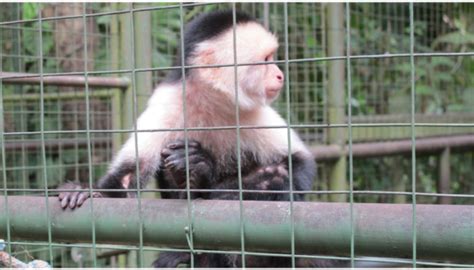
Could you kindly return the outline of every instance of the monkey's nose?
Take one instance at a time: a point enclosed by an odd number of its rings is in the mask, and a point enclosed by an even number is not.
[[[278,81],[283,82],[284,76],[283,78],[283,74],[279,74],[276,76]]]

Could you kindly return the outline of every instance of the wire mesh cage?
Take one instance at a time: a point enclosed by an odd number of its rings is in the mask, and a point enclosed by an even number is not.
[[[426,249],[440,250],[439,239],[424,240],[418,225],[424,217],[416,214],[421,204],[471,206],[474,198],[474,82],[472,78],[474,54],[474,5],[467,3],[182,3],[1,3],[0,7],[1,179],[0,237],[6,241],[8,253],[23,261],[43,260],[55,267],[149,267],[161,251],[190,253],[189,266],[193,266],[200,253],[291,258],[291,266],[295,266],[295,258],[315,258],[347,262],[349,266],[372,262],[379,266],[403,265],[420,266],[473,266],[473,219],[469,220],[469,208],[458,208],[468,213],[453,239],[461,239],[457,250],[424,257]],[[193,213],[186,219],[187,228],[175,228],[174,234],[186,237],[186,247],[171,244],[158,247],[149,239],[143,239],[149,224],[143,215],[148,213],[141,199],[158,198],[163,190],[155,181],[137,189],[137,198],[132,199],[138,210],[130,219],[140,224],[129,238],[111,233],[105,239],[135,239],[128,244],[97,241],[115,219],[97,199],[91,199],[79,235],[66,241],[56,231],[60,216],[48,198],[57,195],[56,188],[71,179],[91,186],[105,173],[110,162],[129,136],[137,133],[136,120],[143,111],[154,88],[173,69],[185,70],[193,67],[183,65],[179,57],[184,25],[199,14],[223,9],[240,10],[253,16],[276,35],[280,44],[275,62],[286,74],[285,86],[279,98],[272,105],[287,122],[286,129],[293,128],[314,154],[318,167],[313,189],[305,191],[309,209],[318,202],[347,202],[348,231],[341,232],[347,242],[336,234],[319,252],[299,252],[304,246],[295,218],[306,218],[294,211],[293,198],[287,203],[291,219],[283,231],[275,230],[275,247],[279,239],[285,239],[286,251],[267,245],[268,250],[252,250],[252,236],[266,235],[263,229],[245,223],[242,196],[239,201],[238,219],[232,228],[238,228],[239,248],[230,249],[223,244],[201,249],[193,245]],[[393,204],[410,210],[407,232],[411,243],[401,252],[373,252],[384,243],[362,244],[355,209],[359,203]],[[46,198],[34,211],[45,216],[35,219],[12,209],[22,195],[27,206],[30,198]],[[15,225],[31,223],[31,235],[15,237]],[[95,222],[93,216],[104,213],[112,221],[108,223]],[[47,225],[41,238],[35,234],[35,223]],[[186,202],[190,214],[195,204],[189,195]],[[236,125],[233,130],[247,128]],[[278,238],[287,233],[289,238]]]

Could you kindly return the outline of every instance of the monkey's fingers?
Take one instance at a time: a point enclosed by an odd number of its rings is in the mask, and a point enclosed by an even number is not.
[[[273,166],[269,166],[265,168],[264,169],[264,173],[268,175],[271,175],[276,173],[277,169],[277,168]]]
[[[278,174],[279,174],[284,177],[288,177],[289,175],[289,173],[287,169],[284,165],[279,165],[277,168],[277,170]]]
[[[77,201],[77,205],[78,207],[82,206],[82,204],[90,197],[90,192],[86,191],[85,192],[81,192],[78,196]],[[92,198],[98,198],[102,197],[102,194],[99,192],[92,192]]]
[[[185,140],[178,140],[176,141],[171,143],[167,145],[167,148],[169,148],[174,150],[184,148],[186,147],[186,143]],[[188,140],[188,147],[191,148],[200,148],[200,143],[194,140]]]
[[[65,209],[67,206],[69,202],[70,194],[69,192],[64,192],[66,193],[60,193],[58,197],[59,197],[60,202],[61,206],[61,208]]]
[[[259,170],[258,173],[262,174],[266,176],[277,175],[283,177],[288,177],[288,171],[283,164],[279,164],[281,165],[272,166],[268,166]]]
[[[70,195],[69,199],[69,203],[68,205],[70,209],[74,209],[75,208],[77,204],[78,196],[79,196],[81,192],[77,191],[78,192],[72,192]]]
[[[174,172],[182,171],[185,170],[186,164],[184,160],[179,159],[167,158],[165,161],[165,168],[166,168]]]
[[[171,149],[167,148],[163,148],[165,149],[162,149],[161,154],[162,159],[165,159],[172,154],[172,153]]]
[[[194,151],[190,151],[187,156],[184,151],[176,151],[172,153],[171,153],[165,158],[163,160],[165,168],[166,167],[175,167],[178,169],[185,169],[186,163],[186,159],[189,161],[190,169],[193,164],[198,164],[198,163],[207,161],[207,158],[203,155],[198,152]]]
[[[77,206],[83,205],[82,204],[85,199],[81,199],[83,200],[79,203],[78,202],[81,197],[80,197],[83,192],[76,191],[78,192],[69,192],[61,193],[59,196],[60,203],[62,208],[64,209],[68,207],[71,209],[73,209]]]
[[[58,199],[61,201],[61,205],[63,208],[67,206],[67,204],[69,201],[72,194],[72,192],[70,191],[62,191],[58,194]],[[63,189],[67,189],[71,190],[72,189],[76,190],[80,190],[81,188],[80,184],[76,182],[70,181],[68,181],[57,188],[60,190]]]
[[[82,205],[87,198],[89,198],[90,194],[88,192],[86,193],[87,192],[83,192],[79,194],[77,200],[77,205],[78,207],[82,206]]]
[[[176,156],[175,158],[179,157],[177,156],[184,157],[186,156],[186,152],[184,146],[182,147],[176,147],[172,146],[174,147],[167,147],[161,150],[161,157],[162,159],[166,159],[173,155]],[[195,155],[199,155],[201,150],[200,151],[200,148],[191,147],[191,145],[188,149],[188,157]]]
[[[63,192],[59,193],[58,197],[59,201],[63,201],[66,197],[68,194],[68,192]]]

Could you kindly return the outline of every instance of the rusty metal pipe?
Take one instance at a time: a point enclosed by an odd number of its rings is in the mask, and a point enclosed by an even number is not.
[[[427,138],[420,138],[416,140],[416,150],[417,154],[430,154],[440,152],[449,146],[453,151],[462,150],[470,150],[474,149],[474,135],[470,134],[471,135],[465,135],[447,136]],[[386,156],[395,155],[407,154],[411,153],[411,140],[395,140],[397,141],[374,142],[358,143],[354,143],[352,149],[353,156],[359,158],[365,158]],[[315,146],[311,148],[311,150],[317,161],[327,161],[336,160],[340,157],[349,154],[347,146],[342,147],[335,145],[330,145],[326,146]]]
[[[449,136],[430,138],[421,138],[416,140],[416,148],[417,154],[431,154],[443,151],[444,149],[449,148],[455,151],[472,151],[474,148],[474,135],[459,135],[457,136]],[[398,140],[398,141],[355,143],[353,145],[353,156],[356,158],[365,158],[407,154],[411,153],[411,140]],[[343,147],[336,145],[322,145],[310,147],[315,157],[316,161],[321,162],[328,162],[333,161],[344,155],[348,155],[347,145]],[[81,147],[87,146],[87,140],[83,139],[60,139],[52,141],[46,141],[45,144],[48,149],[61,147],[64,148],[70,148],[77,145]],[[15,150],[25,148],[30,149],[41,148],[41,140],[26,140],[22,141],[5,141],[6,150]],[[102,138],[91,140],[91,143],[97,146],[106,146],[112,143],[111,139]]]
[[[44,142],[45,148],[49,151],[60,149],[70,149],[75,147],[82,148],[86,148],[88,143],[89,143],[95,147],[107,147],[112,144],[112,140],[107,138],[98,138],[96,139],[92,139],[89,141],[86,139],[63,139],[45,140]],[[30,150],[30,151],[39,149],[43,146],[41,140],[18,140],[16,141],[8,141],[4,143],[5,150],[10,151],[26,149],[24,150]]]
[[[23,85],[27,84],[32,85],[39,85],[42,80],[44,85],[64,86],[77,87],[85,87],[86,81],[85,76],[66,75],[52,76],[44,76],[41,78],[40,74],[21,73],[7,72],[0,72],[0,79],[1,83],[6,84],[18,84]],[[92,88],[118,88],[125,89],[129,87],[130,83],[128,79],[124,78],[105,77],[87,76],[87,82],[88,86]]]
[[[74,211],[60,209],[57,197],[49,198],[50,217],[46,216],[46,201],[44,197],[18,196],[8,196],[8,212],[4,197],[0,197],[0,238],[6,238],[7,217],[9,218],[11,239],[48,240],[47,222],[51,223],[53,242],[88,242],[92,240],[91,224],[95,221],[96,239],[97,243],[118,243],[137,244],[139,240],[139,223],[137,199],[94,199],[94,218],[90,213],[90,201],[86,202],[82,207]],[[474,261],[474,205],[417,205],[417,259],[446,259],[454,261]],[[357,256],[412,257],[412,204],[355,204],[353,208],[355,219],[355,250]],[[295,202],[293,207],[296,250],[298,254],[317,254],[348,255],[350,251],[350,204],[344,203]],[[245,201],[243,214],[245,230],[246,250],[257,251],[289,252],[291,247],[290,218],[290,206],[288,202],[265,202]],[[193,202],[193,236],[195,248],[240,250],[239,201],[219,201],[197,200]],[[187,248],[185,229],[188,225],[188,208],[186,200],[170,200],[142,199],[141,208],[143,212],[143,240],[146,245],[152,245]]]

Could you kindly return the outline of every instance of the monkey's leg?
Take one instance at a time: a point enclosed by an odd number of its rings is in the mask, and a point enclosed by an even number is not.
[[[288,200],[289,198],[287,193],[282,193],[260,192],[258,191],[280,191],[289,190],[289,181],[287,165],[284,163],[274,164],[260,167],[242,177],[242,188],[244,191],[243,196],[243,200],[269,200],[273,201],[284,200]],[[217,191],[211,193],[211,199],[226,200],[235,200],[239,199],[239,193],[237,192],[239,188],[239,180],[234,176],[223,180],[222,182],[211,187]],[[219,189],[236,190],[236,192],[220,192]],[[244,190],[255,190],[253,192]]]
[[[157,268],[175,268],[181,264],[188,264],[190,261],[190,253],[188,252],[160,252],[158,259],[157,259],[152,263],[152,267]]]
[[[287,194],[275,193],[268,193],[258,192],[258,190],[264,191],[271,190],[288,190],[289,186],[287,165],[283,162],[266,166],[262,166],[242,177],[242,188],[245,190],[257,190],[253,192],[244,191],[243,196],[244,200],[286,200],[282,195]],[[246,267],[291,267],[291,260],[288,258],[283,258],[259,256],[250,256],[245,256]],[[210,264],[218,264],[217,267],[242,267],[242,258],[240,255],[222,254],[207,254]],[[211,198],[221,200],[239,200],[239,192],[222,192],[217,191],[212,193]],[[213,188],[218,189],[234,189],[238,191],[239,186],[238,181],[235,177],[231,177]]]
[[[300,191],[311,191],[313,187],[313,182],[315,181],[316,173],[316,164],[313,157],[304,154],[304,153],[297,152],[291,155],[292,169],[292,174],[293,190]],[[304,200],[305,194],[300,193],[298,194],[294,194],[294,199],[298,201]],[[288,165],[288,157],[282,162]]]
[[[242,181],[243,189],[251,190],[274,191],[282,191],[289,190],[289,177],[288,170],[286,164],[281,163],[279,164],[271,165],[262,167],[244,177]],[[275,201],[288,200],[289,198],[287,193],[275,193],[253,192],[244,192],[244,200],[266,200]]]
[[[242,188],[245,190],[257,190],[256,192],[244,192],[244,200],[260,200],[283,201],[290,199],[290,182],[288,164],[289,166],[288,157],[284,157],[281,161],[274,164],[267,165],[263,165],[243,176],[242,181]],[[312,158],[300,153],[291,154],[292,170],[292,178],[293,190],[300,191],[311,190],[316,172],[315,162]],[[235,176],[225,179],[220,183],[214,186],[213,189],[239,189],[239,183]],[[212,199],[234,200],[239,198],[238,192],[220,192],[216,191],[211,196]],[[294,200],[304,200],[304,194],[294,194]],[[276,193],[266,192],[258,192],[258,190],[266,191],[289,191]]]

